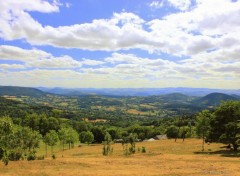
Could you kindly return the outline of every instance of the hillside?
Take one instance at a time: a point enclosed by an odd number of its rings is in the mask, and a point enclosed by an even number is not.
[[[49,107],[50,106],[38,105],[28,104],[18,100],[19,99],[14,100],[10,100],[2,97],[0,97],[0,116],[3,115],[7,115],[13,118],[21,118],[25,116],[27,112],[28,113],[33,113],[40,114],[44,113],[45,114],[50,115],[54,114],[52,112],[53,108]]]
[[[180,93],[174,93],[161,95],[143,96],[114,96],[92,95],[60,95],[46,93],[34,88],[12,87],[2,86],[0,89],[0,96],[7,95],[5,98],[18,101],[19,103],[12,106],[4,106],[7,107],[13,107],[14,112],[2,106],[0,112],[11,112],[11,116],[15,117],[14,113],[22,110],[22,107],[29,109],[34,109],[35,112],[44,111],[46,108],[47,113],[51,113],[51,108],[60,110],[61,114],[60,117],[77,119],[88,118],[93,120],[98,119],[104,119],[109,120],[110,123],[116,123],[128,121],[134,122],[136,120],[147,121],[151,118],[153,120],[160,118],[171,117],[177,116],[183,114],[193,114],[207,108],[213,108],[221,103],[221,101],[232,100],[238,100],[237,95],[233,96],[221,93],[212,93],[203,97],[191,96]],[[35,106],[30,108],[25,106]],[[39,107],[38,111],[35,109]]]
[[[0,96],[5,96],[3,95],[10,96],[26,96],[37,97],[44,96],[48,93],[46,93],[40,90],[35,88],[23,87],[7,86],[0,86]]]
[[[193,102],[200,105],[211,106],[218,106],[222,101],[233,100],[238,100],[238,98],[233,96],[221,93],[213,93],[209,94],[205,96],[194,101]]]

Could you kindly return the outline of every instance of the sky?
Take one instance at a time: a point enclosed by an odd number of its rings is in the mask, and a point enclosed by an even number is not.
[[[0,85],[5,85],[31,87],[55,87],[78,88],[151,88],[174,87],[210,88],[231,89],[240,89],[240,0],[30,0],[8,0],[0,2]]]

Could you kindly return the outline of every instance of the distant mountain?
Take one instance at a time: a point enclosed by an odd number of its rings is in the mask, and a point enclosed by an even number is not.
[[[190,96],[203,96],[207,95],[211,93],[217,92],[231,95],[232,94],[236,94],[234,95],[240,96],[240,90],[220,89],[197,88],[186,88],[182,87],[172,88],[72,88],[74,89],[66,88],[58,88],[60,87],[54,88],[45,88],[41,87],[39,89],[45,92],[54,93],[52,94],[69,95],[96,95],[117,96],[141,96],[162,95],[175,93],[178,93]]]
[[[212,93],[210,94],[209,94],[203,97],[193,101],[196,104],[208,106],[218,106],[221,102],[222,101],[232,100],[236,100],[240,99],[233,96],[221,93]]]
[[[166,101],[185,102],[186,102],[190,101],[194,98],[180,93],[172,93],[170,94],[162,95],[162,98]]]
[[[27,96],[38,97],[46,95],[47,93],[35,88],[24,87],[8,86],[0,86],[0,96],[8,95],[9,96]]]

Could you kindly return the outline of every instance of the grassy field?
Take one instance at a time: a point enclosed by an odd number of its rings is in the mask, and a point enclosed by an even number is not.
[[[129,175],[133,176],[150,175],[154,176],[163,175],[171,176],[194,175],[200,176],[204,175],[225,176],[240,176],[240,158],[238,153],[238,155],[222,148],[223,144],[214,144],[206,145],[206,153],[201,153],[201,140],[195,139],[188,139],[183,142],[179,139],[176,143],[174,140],[167,140],[137,143],[137,148],[146,147],[147,152],[143,153],[137,152],[136,154],[129,156],[124,156],[121,144],[113,144],[114,151],[111,156],[102,156],[102,145],[96,145],[76,147],[70,150],[60,151],[56,152],[57,158],[54,160],[49,157],[44,160],[10,162],[8,166],[4,166],[1,162],[0,167],[0,176],[23,176],[27,175],[42,176],[51,176],[55,175],[60,176],[77,176],[75,175],[88,176],[92,175],[101,176],[108,176],[106,175],[119,176]],[[44,154],[44,149],[40,149],[40,153]],[[61,148],[56,146],[55,150],[59,150]]]

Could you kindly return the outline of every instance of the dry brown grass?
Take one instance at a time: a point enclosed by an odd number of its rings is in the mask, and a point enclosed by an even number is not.
[[[240,175],[240,157],[228,157],[222,156],[222,154],[226,154],[228,156],[229,153],[224,153],[226,151],[218,152],[217,151],[221,150],[221,144],[214,144],[206,145],[206,153],[201,153],[201,140],[195,139],[188,139],[183,142],[179,140],[175,144],[174,140],[167,140],[137,143],[137,148],[146,147],[147,153],[137,153],[131,156],[124,156],[122,150],[122,144],[113,144],[114,150],[113,155],[106,157],[101,155],[102,149],[102,145],[83,146],[57,153],[57,159],[46,158],[45,160],[33,161],[24,161],[10,162],[8,166],[0,165],[0,176],[23,176],[27,175],[44,176],[51,176],[55,175],[60,176],[74,176],[78,175],[85,176],[95,175],[100,176],[105,176],[109,175],[116,176],[132,175],[136,176],[147,175],[166,175],[170,176],[193,175],[200,176],[205,175],[212,176],[236,176]]]

